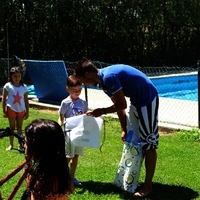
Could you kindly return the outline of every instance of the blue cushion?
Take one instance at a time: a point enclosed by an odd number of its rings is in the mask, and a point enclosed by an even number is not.
[[[70,94],[66,91],[66,80],[68,76],[66,68],[64,61],[52,61],[24,60],[25,64],[26,64],[26,68],[28,72],[35,89],[36,95],[39,100],[44,102],[47,101],[57,102],[59,103]]]

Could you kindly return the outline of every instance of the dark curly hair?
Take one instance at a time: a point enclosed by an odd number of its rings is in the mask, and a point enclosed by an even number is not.
[[[34,119],[25,129],[25,136],[26,152],[27,160],[32,160],[32,168],[29,173],[28,184],[28,191],[32,193],[34,197],[38,199],[50,196],[62,196],[68,194],[72,192],[71,178],[69,172],[67,160],[65,154],[65,143],[64,134],[62,129],[60,125],[56,122],[52,120],[42,119]]]
[[[81,77],[85,77],[85,72],[97,72],[98,70],[96,66],[90,61],[81,60],[81,62],[80,60],[76,66],[75,65],[74,72],[75,70],[74,75]]]

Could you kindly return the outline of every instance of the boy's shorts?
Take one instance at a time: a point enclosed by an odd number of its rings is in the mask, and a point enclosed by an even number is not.
[[[25,111],[21,112],[17,112],[12,110],[8,105],[7,108],[7,116],[10,117],[14,117],[12,118],[17,117],[24,117],[25,113]]]
[[[69,142],[65,142],[65,150],[66,156],[67,158],[71,158],[75,157],[75,155],[83,156],[84,154],[84,147],[82,147],[74,146],[71,142],[67,143]]]

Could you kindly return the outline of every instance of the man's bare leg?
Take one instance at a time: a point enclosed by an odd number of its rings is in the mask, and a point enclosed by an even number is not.
[[[145,150],[145,162],[146,174],[144,183],[141,188],[138,192],[134,193],[134,196],[139,197],[144,197],[148,195],[152,190],[152,181],[154,174],[156,166],[157,156],[157,154],[156,149]]]

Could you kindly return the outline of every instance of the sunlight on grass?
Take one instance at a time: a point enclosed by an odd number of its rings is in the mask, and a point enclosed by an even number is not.
[[[145,199],[160,200],[184,200],[199,199],[200,189],[199,185],[200,175],[200,158],[199,153],[200,147],[198,130],[193,130],[191,131],[178,131],[175,133],[161,136],[160,139],[158,151],[158,160],[155,175],[153,181],[153,192]],[[69,199],[74,200],[104,200],[133,199],[132,194],[120,190],[113,185],[115,175],[121,156],[123,145],[120,138],[120,128],[118,120],[106,116],[105,121],[105,133],[102,128],[101,140],[103,143],[104,133],[105,135],[105,140],[101,149],[85,148],[85,155],[79,158],[79,167],[78,165],[76,176],[82,183],[82,187],[76,189]],[[8,152],[4,151],[8,144],[8,138],[0,140],[0,179],[1,179],[24,160],[24,155],[15,150]],[[24,127],[34,119],[38,117],[52,119],[57,121],[58,115],[49,113],[47,114],[31,108],[30,111],[30,118],[24,122]],[[18,180],[21,172],[1,187],[1,191],[4,198],[6,198]],[[24,182],[14,199],[19,200],[25,187]],[[139,184],[143,182],[145,174],[144,163],[142,166]],[[8,126],[7,119],[0,117],[2,129]]]
[[[190,131],[185,131],[181,130],[183,131],[178,131],[176,135],[178,137],[179,137],[184,140],[191,141],[195,141],[200,142],[200,131],[198,129],[194,129]]]

